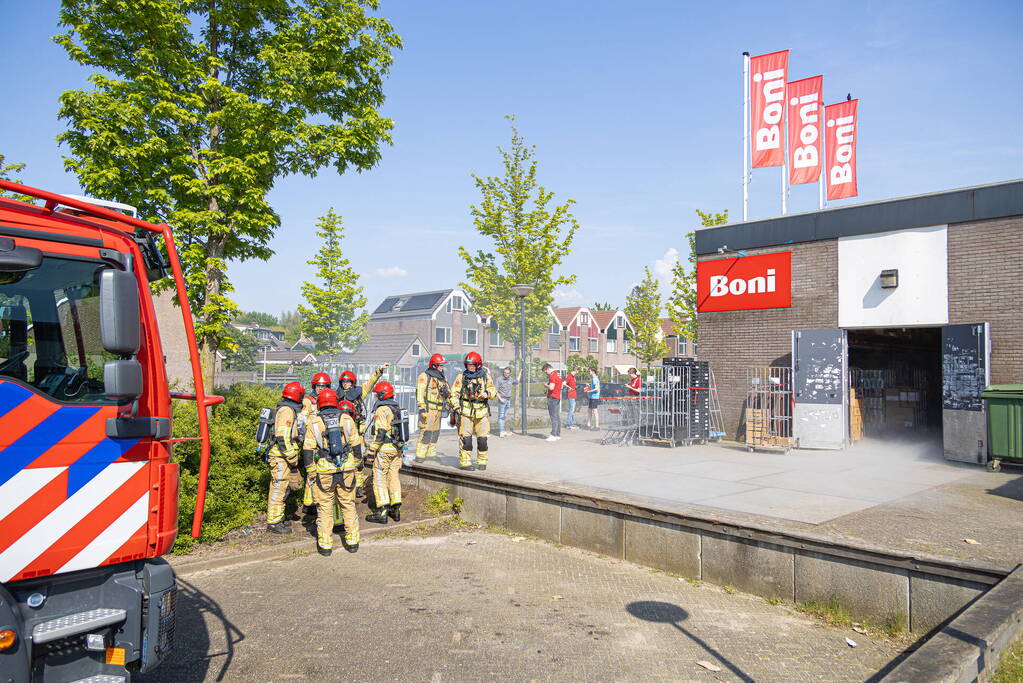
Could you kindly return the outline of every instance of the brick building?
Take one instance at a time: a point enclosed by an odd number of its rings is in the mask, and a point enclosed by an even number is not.
[[[700,273],[698,329],[699,353],[715,372],[727,433],[743,436],[749,366],[791,368],[793,436],[800,447],[845,448],[850,442],[850,408],[854,405],[868,437],[941,441],[946,458],[974,463],[987,460],[984,406],[978,394],[986,384],[1023,383],[1023,180],[1000,183],[702,229],[695,234]]]
[[[458,358],[471,351],[479,352],[487,362],[504,363],[515,359],[515,347],[511,339],[503,337],[495,324],[472,310],[472,301],[466,293],[457,288],[388,296],[372,313],[366,329],[370,339],[355,352],[366,358],[378,356],[381,361],[391,359],[380,356],[384,347],[392,345],[395,339],[418,338],[416,343],[410,341],[401,359],[411,362],[436,352]],[[594,356],[601,368],[614,367],[622,369],[637,363],[628,344],[632,326],[622,310],[598,311],[583,307],[549,308],[551,325],[542,342],[532,348],[532,356],[564,368],[569,355]]]

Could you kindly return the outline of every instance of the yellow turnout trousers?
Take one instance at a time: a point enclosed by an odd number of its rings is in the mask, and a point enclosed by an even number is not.
[[[459,446],[459,467],[466,468],[472,463],[473,445],[473,437],[476,436],[477,465],[484,465],[488,464],[488,438],[490,427],[488,415],[484,414],[478,417],[461,416],[458,431],[460,439]]]
[[[302,478],[297,466],[297,456],[291,459],[281,456],[275,447],[269,456],[270,482],[268,500],[267,523],[274,524],[283,521],[285,510],[285,502],[289,491],[299,491],[302,487]]]
[[[376,454],[373,466],[373,481],[375,502],[377,508],[388,505],[401,503],[402,499],[400,482],[398,474],[402,464],[402,457],[392,444],[384,444]]]
[[[419,416],[418,423],[419,436],[416,447],[416,456],[417,460],[436,457],[436,447],[439,437],[443,409],[441,405],[436,408],[432,407]]]
[[[317,540],[319,547],[330,550],[333,546],[334,509],[335,504],[340,508],[344,529],[345,543],[350,546],[359,543],[360,535],[355,503],[355,490],[356,473],[353,469],[335,474],[327,473],[315,473],[313,492],[317,508]]]

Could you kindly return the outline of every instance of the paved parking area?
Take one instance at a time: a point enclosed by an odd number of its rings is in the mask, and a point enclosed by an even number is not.
[[[598,432],[565,430],[559,443],[547,443],[540,433],[491,439],[491,464],[487,471],[529,482],[610,491],[658,504],[682,503],[813,524],[818,524],[977,474],[979,467],[944,461],[939,448],[928,444],[861,442],[848,451],[793,450],[788,453],[748,453],[743,447],[713,444],[673,448],[642,446],[600,446]],[[440,440],[438,465],[457,467],[457,447],[453,437]]]
[[[891,547],[1013,567],[1023,559],[1023,467],[1003,466],[1003,472],[992,473],[979,466],[945,461],[938,446],[863,441],[845,452],[796,450],[787,453],[749,453],[738,445],[716,444],[675,448],[600,446],[597,432],[565,431],[561,442],[547,443],[538,429],[533,435],[492,438],[490,465],[480,476],[496,476],[584,494],[605,495],[693,514],[824,533]],[[455,437],[443,434],[438,448],[440,455],[429,467],[457,468]]]
[[[898,655],[901,647],[844,629],[825,627],[785,607],[705,585],[694,585],[636,565],[524,538],[476,531],[435,536],[371,540],[356,554],[312,555],[213,570],[183,578],[174,657],[141,681],[279,681],[290,680],[417,681],[440,683],[451,681],[864,681]],[[854,649],[844,641],[848,635],[859,645]]]

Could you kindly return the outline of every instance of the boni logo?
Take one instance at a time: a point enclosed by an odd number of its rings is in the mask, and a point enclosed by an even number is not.
[[[791,251],[699,261],[697,265],[697,312],[735,311],[757,309],[787,308],[791,306],[792,290],[792,276]]]
[[[725,296],[729,294],[737,296],[745,294],[772,293],[776,291],[776,269],[770,268],[766,270],[766,276],[757,276],[747,279],[731,279],[726,275],[710,276],[710,297],[716,297]]]

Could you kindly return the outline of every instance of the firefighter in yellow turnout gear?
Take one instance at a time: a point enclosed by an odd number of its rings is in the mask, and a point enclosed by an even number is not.
[[[332,553],[335,502],[340,506],[344,527],[343,546],[350,552],[356,552],[360,541],[359,524],[355,506],[356,472],[362,468],[361,440],[352,414],[356,408],[348,401],[338,401],[337,393],[330,389],[324,389],[317,396],[317,411],[307,427],[303,450],[313,462],[314,483],[312,490],[317,510],[317,548],[321,555],[328,556]]]
[[[350,402],[355,408],[354,418],[360,434],[365,433],[366,418],[365,413],[365,402],[372,390],[390,364],[386,363],[377,368],[367,381],[363,383],[360,388],[355,372],[345,371],[340,374],[338,388],[339,400]],[[357,471],[356,479],[357,483],[356,496],[361,499],[365,494],[364,488],[367,477],[366,471]]]
[[[416,390],[416,401],[418,412],[418,424],[419,436],[416,447],[416,460],[422,460],[436,456],[436,447],[439,437],[442,415],[445,404],[451,393],[443,371],[445,360],[441,354],[434,354],[430,357],[428,369],[418,376]]]
[[[400,521],[400,509],[402,497],[399,473],[402,463],[402,453],[407,437],[407,422],[400,421],[401,410],[394,398],[394,388],[389,382],[378,382],[373,389],[378,399],[372,417],[373,427],[367,446],[368,451],[367,464],[372,464],[375,507],[372,513],[366,517],[367,521],[386,524],[389,517],[395,521]]]
[[[285,502],[289,492],[301,490],[302,478],[298,468],[301,445],[298,439],[298,416],[302,409],[304,389],[300,383],[292,382],[285,386],[282,392],[282,399],[275,408],[274,419],[273,443],[268,453],[268,462],[270,470],[270,479],[267,514],[267,530],[274,533],[291,533],[290,525],[284,525]]]
[[[464,359],[465,371],[459,374],[451,388],[450,407],[458,416],[459,452],[459,468],[472,470],[473,437],[476,436],[476,469],[485,470],[488,463],[489,401],[495,399],[497,394],[496,388],[492,379],[483,366],[482,359],[477,352],[469,352]]]
[[[304,396],[302,411],[299,416],[299,438],[304,440],[308,426],[317,413],[317,399],[322,390],[331,388],[331,379],[327,373],[320,372],[314,375],[311,382],[312,394]],[[303,497],[303,504],[306,516],[312,514],[314,510],[314,502],[313,488],[315,484],[315,467],[311,457],[307,458],[307,451],[303,448],[302,464],[305,470]]]

